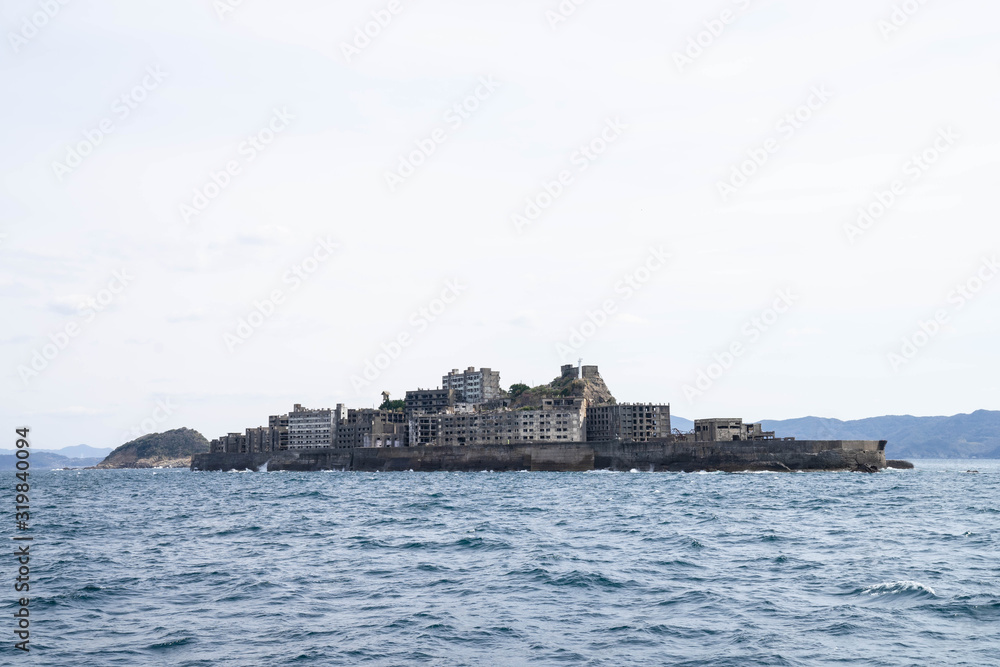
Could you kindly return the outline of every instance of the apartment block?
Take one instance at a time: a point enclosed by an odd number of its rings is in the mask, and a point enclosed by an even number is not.
[[[407,414],[418,412],[427,413],[449,412],[454,410],[456,402],[456,392],[449,388],[437,389],[420,389],[407,391],[405,397],[405,410]]]
[[[541,409],[492,411],[482,411],[469,414],[456,413],[421,416],[417,418],[416,444],[431,444],[451,446],[522,443],[527,442],[580,442],[584,440],[587,409],[585,398],[558,398],[543,400]],[[414,436],[411,430],[411,443],[414,443]],[[414,429],[414,420],[409,423]],[[421,419],[426,419],[427,423],[421,423]]]
[[[344,410],[342,405],[338,405],[334,425],[333,446],[337,448],[378,447],[398,447],[407,446],[407,426],[406,415],[402,412],[372,409]]]
[[[270,451],[288,450],[289,432],[288,430],[289,418],[286,413],[285,415],[273,415],[269,417],[269,429],[271,441],[271,446]]]
[[[438,444],[442,426],[442,419],[447,414],[442,412],[428,413],[418,411],[413,413],[407,412],[408,422],[408,446],[426,446]]]
[[[211,441],[210,446],[210,452],[239,453],[247,453],[247,437],[246,433],[230,433],[222,437]]]
[[[288,415],[288,449],[306,449],[329,448],[332,444],[334,424],[334,412],[330,409],[308,409],[299,404],[295,404],[293,409]]]
[[[455,390],[456,401],[474,404],[480,404],[499,399],[501,395],[499,372],[486,367],[477,370],[473,367],[468,367],[464,372],[454,369],[442,377],[442,388]]]
[[[586,440],[591,442],[617,440],[629,442],[641,442],[668,437],[671,433],[669,404],[656,404],[622,403],[624,404],[601,405],[589,407],[587,413]]]

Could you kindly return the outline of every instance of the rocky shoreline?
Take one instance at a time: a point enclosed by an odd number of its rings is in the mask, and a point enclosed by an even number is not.
[[[168,458],[156,457],[154,458],[138,459],[130,462],[119,464],[105,463],[103,462],[95,466],[89,467],[85,469],[139,469],[162,468],[190,468],[193,457],[173,458]]]

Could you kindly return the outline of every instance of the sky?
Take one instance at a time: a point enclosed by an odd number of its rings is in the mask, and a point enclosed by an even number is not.
[[[30,426],[38,447],[116,446],[142,433],[190,426],[210,438],[262,424],[293,405],[371,407],[408,389],[436,387],[451,368],[499,369],[502,385],[548,383],[565,363],[596,365],[618,401],[670,403],[676,416],[781,419],[811,415],[848,419],[890,414],[940,415],[1000,408],[997,223],[999,6],[987,3],[848,0],[837,3],[735,0],[706,3],[588,0],[479,2],[440,0],[327,3],[310,0],[179,0],[168,3],[131,0],[9,0],[0,7],[0,82],[5,93],[0,141],[0,418],[12,440],[15,426]]]

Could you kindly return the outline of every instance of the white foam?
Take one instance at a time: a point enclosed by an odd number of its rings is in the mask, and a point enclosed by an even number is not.
[[[869,595],[874,597],[889,594],[914,593],[927,593],[936,597],[936,593],[931,587],[916,581],[908,580],[903,580],[899,581],[887,582],[871,586],[866,587],[859,592],[863,595]]]

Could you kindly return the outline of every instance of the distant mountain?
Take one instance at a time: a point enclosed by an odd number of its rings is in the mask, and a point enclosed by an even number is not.
[[[31,448],[33,455],[42,452],[72,459],[83,458],[89,459],[94,458],[99,461],[112,452],[112,448],[97,448],[86,445],[76,445],[59,449]],[[16,454],[16,449],[0,449],[0,455]]]
[[[807,417],[784,420],[761,420],[765,431],[775,431],[777,436],[816,440],[843,439],[887,440],[886,454],[888,458],[900,459],[913,458],[987,458],[1000,459],[1000,411],[979,410],[973,413],[950,416],[920,417],[908,416],[886,416],[848,421],[829,418]],[[671,427],[685,432],[693,429],[693,421],[671,415]]]
[[[190,465],[190,459],[193,454],[209,452],[209,443],[203,435],[193,429],[181,428],[160,433],[144,435],[117,448],[95,467],[100,468],[140,468],[163,467],[186,467]]]
[[[886,452],[888,458],[1000,458],[1000,411],[979,410],[974,413],[935,417],[885,416],[851,421],[814,417],[785,420],[762,420],[765,430],[775,430],[778,436],[792,436],[802,439],[884,439],[888,441]]]
[[[32,449],[29,460],[30,470],[39,470],[71,467],[78,468],[96,465],[101,461],[101,457],[83,458],[72,458],[41,450]],[[0,471],[16,470],[17,459],[12,450],[0,450]]]
[[[677,429],[683,432],[693,431],[694,426],[694,421],[677,416],[671,415],[671,429]]]
[[[110,447],[97,448],[83,444],[64,447],[60,449],[52,449],[34,450],[37,451],[45,451],[71,458],[96,458],[101,459],[105,457],[113,451]]]

